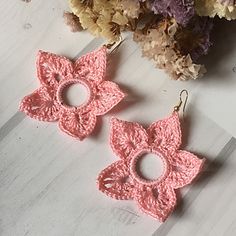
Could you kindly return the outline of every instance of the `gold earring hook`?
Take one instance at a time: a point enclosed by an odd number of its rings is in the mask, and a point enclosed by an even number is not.
[[[115,50],[116,51],[125,40],[125,39],[120,38],[120,42],[114,47],[110,53],[112,54]]]
[[[120,47],[120,45],[126,40],[121,38],[123,37],[120,36],[119,41],[120,42],[115,42],[108,44],[103,45],[108,49],[112,51],[109,52],[109,54],[111,54]],[[115,46],[113,49],[114,44]]]
[[[183,89],[180,93],[180,100],[178,104],[179,105],[177,105],[173,108],[175,109],[173,110],[178,112],[180,109],[183,103],[183,98],[182,100],[183,93],[187,94],[185,96],[183,108],[183,115],[184,113],[188,99],[188,91],[184,89],[184,91]]]

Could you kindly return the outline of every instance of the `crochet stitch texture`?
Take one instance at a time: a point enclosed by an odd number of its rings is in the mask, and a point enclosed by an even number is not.
[[[111,125],[110,144],[114,152],[121,160],[114,163],[109,166],[100,173],[97,180],[99,190],[111,197],[120,200],[128,200],[132,199],[136,201],[140,209],[145,213],[164,222],[174,209],[176,202],[176,197],[175,190],[184,186],[192,182],[199,172],[203,164],[204,160],[200,159],[192,153],[179,149],[181,144],[181,130],[178,112],[174,112],[171,116],[165,119],[154,122],[146,131],[142,126],[137,123],[128,122],[112,118]],[[142,178],[138,173],[137,168],[137,161],[145,153],[153,153],[160,157],[163,162],[164,169],[162,174],[157,180],[150,180]]]
[[[42,121],[50,121],[50,122],[59,120],[59,126],[62,131],[78,139],[82,140],[92,132],[96,123],[96,117],[103,115],[106,113],[116,105],[124,98],[124,94],[115,83],[104,80],[106,71],[107,59],[107,48],[104,46],[96,51],[87,54],[79,58],[73,63],[67,58],[50,53],[41,51],[39,51],[37,59],[37,76],[40,82],[40,88],[39,88],[31,94],[23,98],[20,105],[20,110],[22,111],[32,118]],[[66,104],[63,98],[64,89],[69,86],[77,83],[82,84],[88,90],[88,98],[86,102],[79,106],[71,106]]]

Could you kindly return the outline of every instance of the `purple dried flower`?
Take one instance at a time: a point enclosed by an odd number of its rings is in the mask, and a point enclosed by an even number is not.
[[[177,31],[176,36],[175,36],[180,46],[180,51],[184,54],[190,54],[193,61],[196,62],[199,57],[207,54],[209,49],[212,44],[210,40],[210,34],[213,27],[213,20],[208,17],[194,17],[189,23],[187,26]]]
[[[194,15],[195,14],[194,5],[194,0],[152,0],[152,10],[153,10],[155,14],[161,14],[166,17],[174,17],[177,22],[178,23],[182,25],[186,25]]]
[[[205,55],[207,54],[209,49],[212,44],[212,43],[210,40],[210,34],[212,30],[213,26],[213,20],[207,17],[198,17],[198,21],[193,24],[193,33],[196,35],[200,35],[199,39],[199,44],[191,53],[192,58],[193,60],[197,60],[201,55]]]

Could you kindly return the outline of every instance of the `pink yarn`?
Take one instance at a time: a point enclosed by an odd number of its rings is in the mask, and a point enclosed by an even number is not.
[[[55,121],[59,120],[59,126],[61,130],[70,135],[81,140],[88,136],[94,129],[96,122],[96,116],[104,115],[116,105],[124,98],[124,94],[115,83],[104,80],[107,62],[107,48],[104,46],[98,50],[87,54],[78,59],[73,64],[71,61],[64,57],[41,51],[39,51],[37,61],[37,75],[41,84],[40,88],[24,98],[21,102],[20,109],[22,111],[32,118],[42,121]],[[67,105],[63,100],[63,91],[68,85],[79,83],[85,86],[88,91],[88,100],[83,104],[76,107]]]
[[[158,121],[154,123],[146,130],[137,123],[127,122],[112,118],[111,125],[110,144],[114,152],[121,160],[114,163],[109,166],[100,173],[97,180],[99,190],[103,192],[110,197],[121,200],[127,200],[131,199],[135,200],[142,211],[151,216],[164,222],[174,209],[176,202],[176,197],[175,190],[191,183],[201,169],[204,161],[191,153],[183,150],[179,150],[181,143],[181,130],[178,112],[174,112],[171,116],[163,120]],[[137,171],[137,161],[143,153],[153,153],[159,156],[163,162],[164,170],[161,176],[156,180],[147,180],[141,177]]]

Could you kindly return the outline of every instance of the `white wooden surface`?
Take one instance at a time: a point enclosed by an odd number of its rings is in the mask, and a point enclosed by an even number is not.
[[[236,190],[235,186],[236,176],[236,127],[235,123],[236,111],[236,22],[220,23],[220,30],[217,30],[218,39],[206,61],[210,71],[202,80],[186,82],[177,82],[169,80],[163,72],[153,68],[151,63],[142,58],[139,49],[128,34],[126,41],[112,58],[111,63],[114,68],[110,78],[130,94],[125,101],[102,119],[102,123],[93,136],[80,143],[58,131],[57,124],[36,122],[18,111],[19,100],[38,86],[35,74],[35,55],[39,49],[50,51],[73,58],[94,49],[102,44],[101,40],[94,39],[87,33],[72,34],[64,25],[62,15],[67,8],[66,0],[37,1],[33,0],[29,3],[13,0],[0,2],[0,169],[0,236],[7,236],[93,236],[149,235],[162,236],[209,236],[236,236],[236,204],[235,200]],[[110,117],[114,115],[120,118],[145,124],[168,115],[177,100],[179,91],[185,87],[190,93],[190,102],[186,113],[187,119],[183,125],[185,141],[185,148],[207,158],[208,164],[202,176],[196,184],[182,190],[183,198],[176,210],[166,223],[161,224],[140,212],[133,201],[114,201],[97,191],[95,181],[97,174],[116,159],[108,144],[108,122]]]

